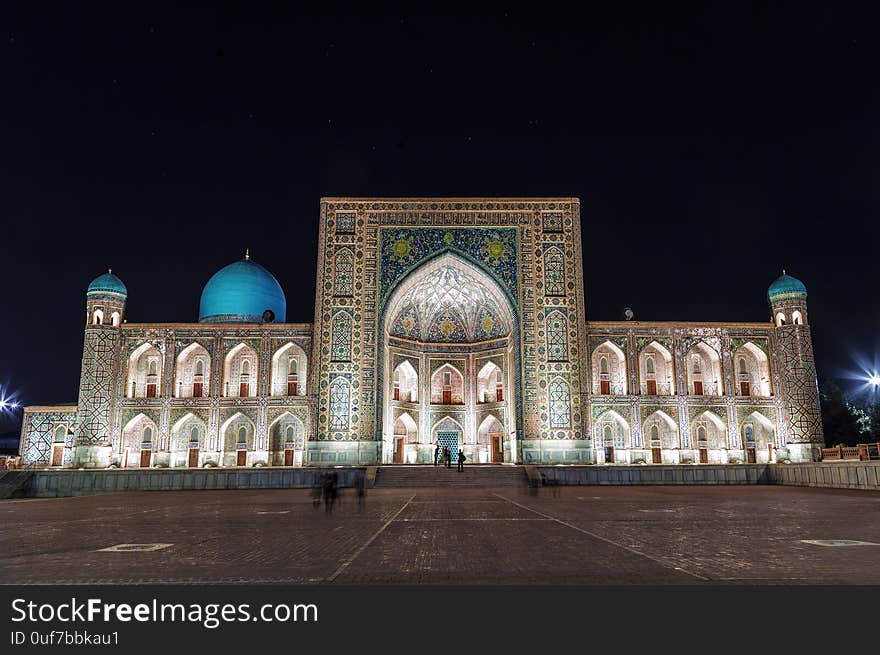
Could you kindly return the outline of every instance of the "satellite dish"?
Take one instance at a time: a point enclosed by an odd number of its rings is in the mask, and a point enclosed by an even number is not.
[[[625,320],[629,321],[633,319],[634,315],[632,308],[626,307],[623,312]]]
[[[275,319],[275,315],[273,311],[267,308],[262,315],[262,319],[264,323],[272,323]]]

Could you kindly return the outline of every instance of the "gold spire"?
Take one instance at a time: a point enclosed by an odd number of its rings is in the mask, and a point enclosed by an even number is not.
[[[112,274],[112,267],[108,267],[108,273],[111,274]]]
[[[246,248],[245,260],[249,260],[250,259],[249,252],[249,248]]]

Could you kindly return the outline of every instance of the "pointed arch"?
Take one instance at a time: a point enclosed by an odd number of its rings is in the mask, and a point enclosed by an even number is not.
[[[597,346],[592,353],[593,393],[602,395],[615,394],[625,395],[627,391],[626,374],[626,356],[622,349],[608,339]]]
[[[289,449],[301,450],[304,448],[306,427],[300,417],[288,411],[287,410],[270,422],[267,431],[271,437],[269,441],[272,451],[279,452]]]
[[[761,412],[753,411],[745,417],[741,423],[740,430],[743,446],[747,448],[755,447],[760,451],[764,451],[768,445],[775,445],[775,424]]]
[[[642,433],[645,434],[646,446],[651,447],[660,447],[666,449],[678,449],[680,443],[678,425],[667,413],[662,410],[655,410],[644,420]]]
[[[500,402],[505,398],[503,373],[500,367],[494,361],[488,361],[482,367],[477,374],[477,403],[485,403]]]
[[[253,397],[257,395],[258,365],[258,357],[256,351],[246,343],[241,342],[229,350],[224,359],[224,385],[223,396],[228,397]]]
[[[197,342],[193,342],[184,348],[179,354],[176,361],[175,382],[174,394],[178,398],[201,397],[210,395],[210,384],[211,358],[206,348]]]
[[[451,363],[447,362],[435,370],[431,377],[431,404],[446,405],[457,405],[464,404],[464,377],[461,371]]]
[[[723,386],[721,370],[721,361],[718,352],[703,341],[697,341],[685,354],[685,364],[687,375],[689,395],[700,395],[719,396],[723,394]]]
[[[223,448],[224,452],[230,453],[239,450],[246,450],[251,451],[255,449],[254,439],[256,426],[251,418],[241,412],[237,412],[222,423],[220,431],[222,436]],[[240,447],[244,443],[244,448]]]
[[[158,443],[159,433],[158,427],[154,421],[144,413],[138,413],[127,422],[123,428],[122,433],[122,448],[124,452],[127,448],[130,452],[139,452],[142,448],[143,442],[150,442],[151,447]],[[138,461],[129,459],[128,466],[137,465]]]
[[[271,365],[271,396],[298,396],[305,395],[307,380],[307,373],[308,359],[304,350],[296,342],[290,341],[278,348],[272,356]]]
[[[155,398],[161,395],[162,376],[164,369],[164,354],[152,343],[148,341],[138,346],[131,354],[128,359],[128,371],[126,389],[126,398]]]
[[[409,360],[403,360],[394,370],[392,377],[392,399],[407,402],[418,402],[418,375],[415,369]]]
[[[767,397],[771,396],[770,372],[769,359],[765,351],[754,343],[750,341],[742,345],[733,354],[735,385],[734,393],[739,396],[750,396]]]
[[[402,412],[396,419],[394,423],[394,431],[395,438],[402,437],[405,443],[410,444],[418,443],[418,425],[408,412]]]
[[[654,340],[643,347],[639,354],[640,387],[642,395],[673,395],[675,391],[673,382],[674,378],[673,356],[669,349],[658,341]]]
[[[692,445],[697,448],[720,449],[724,449],[728,448],[727,432],[727,427],[724,421],[716,414],[709,409],[695,416],[691,423],[691,427],[690,431],[691,435]]]
[[[597,445],[612,446],[616,448],[626,448],[630,447],[631,437],[631,430],[628,422],[616,410],[607,410],[600,415],[596,420],[594,424],[594,441]]]

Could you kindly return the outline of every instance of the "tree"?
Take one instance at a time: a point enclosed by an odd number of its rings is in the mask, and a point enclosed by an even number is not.
[[[870,433],[865,431],[867,420],[865,412],[853,405],[838,385],[829,379],[824,379],[820,385],[820,403],[825,441],[826,446],[832,447],[840,444],[850,446],[870,440],[864,437],[870,437]]]

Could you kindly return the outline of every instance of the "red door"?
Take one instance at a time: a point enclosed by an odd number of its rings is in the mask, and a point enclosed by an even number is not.
[[[151,450],[142,450],[140,460],[140,466],[145,468],[150,466],[151,454]]]
[[[193,397],[203,397],[203,382],[193,382]]]
[[[502,402],[504,398],[502,397],[504,396],[503,391],[503,387],[501,386],[497,386],[496,389],[496,402]]]
[[[249,395],[249,384],[247,383],[240,383],[239,396],[240,397],[248,397]]]
[[[401,437],[395,440],[394,464],[403,464],[404,445],[404,441]]]
[[[190,448],[189,451],[188,466],[192,468],[198,467],[198,463],[199,449],[197,448]]]
[[[288,386],[287,395],[290,396],[294,396],[298,395],[298,382],[288,382]]]
[[[451,395],[451,389],[444,389],[442,393],[442,404],[447,405],[452,404]]]
[[[294,458],[294,449],[285,449],[284,458],[284,466],[293,466]]]
[[[703,385],[702,381],[697,381],[696,379],[693,383],[694,391],[694,395],[703,395]]]
[[[489,438],[492,450],[492,454],[491,461],[494,463],[500,463],[503,461],[502,438],[502,433],[490,433]]]
[[[63,463],[63,456],[64,444],[57,444],[53,446],[52,459],[51,466],[61,466]]]
[[[146,387],[146,398],[157,398],[157,385],[154,383],[148,383]]]
[[[742,381],[740,382],[741,394],[743,396],[750,396],[750,383],[747,381]]]
[[[657,387],[656,380],[647,380],[647,395],[657,395]]]
[[[658,464],[662,463],[661,448],[657,447],[652,447],[652,461],[654,464]]]
[[[246,466],[246,460],[247,450],[237,450],[237,466]]]
[[[747,449],[747,462],[750,463],[756,463],[756,451],[754,447],[750,447],[748,448]]]
[[[600,393],[603,395],[610,395],[610,380],[600,380]]]
[[[699,460],[701,464],[707,464],[708,462],[708,449],[704,448],[700,448],[699,451]]]
[[[396,402],[400,400],[400,390],[398,386],[395,386],[393,390],[393,398]]]

